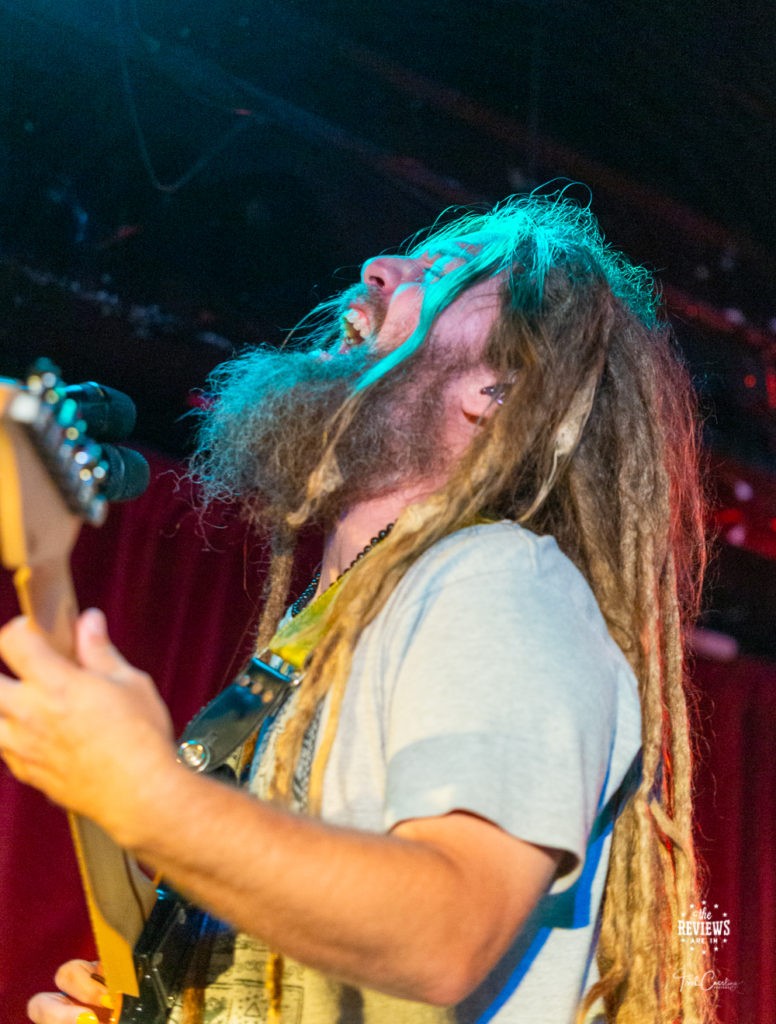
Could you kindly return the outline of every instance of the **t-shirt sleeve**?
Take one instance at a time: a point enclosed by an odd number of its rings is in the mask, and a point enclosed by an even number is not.
[[[450,544],[433,566],[423,565],[396,598],[385,661],[391,685],[385,704],[387,773],[385,828],[408,819],[466,810],[491,821],[522,840],[567,851],[562,871],[572,871],[584,858],[586,843],[607,785],[618,717],[618,701],[636,686],[627,664],[611,639],[587,583],[551,540],[513,529],[499,543],[497,531],[491,530],[475,544]]]

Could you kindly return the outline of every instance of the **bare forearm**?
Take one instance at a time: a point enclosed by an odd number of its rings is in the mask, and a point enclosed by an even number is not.
[[[243,793],[176,768],[157,793],[154,807],[142,815],[142,830],[130,825],[122,839],[133,846],[138,857],[160,871],[175,887],[235,926],[267,942],[269,946],[326,973],[398,995],[430,1001],[446,1001],[447,993],[439,990],[441,972],[446,985],[456,957],[465,957],[469,939],[466,930],[466,886],[453,858],[430,844],[336,828],[263,804]],[[444,967],[435,967],[435,950]]]

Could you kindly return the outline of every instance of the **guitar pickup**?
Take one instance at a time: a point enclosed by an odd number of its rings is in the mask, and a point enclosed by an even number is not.
[[[160,887],[157,891],[157,900],[135,949],[139,997],[123,996],[119,1024],[164,1024],[178,994],[184,985],[191,958],[204,931],[215,923],[206,912],[183,900],[171,889]]]

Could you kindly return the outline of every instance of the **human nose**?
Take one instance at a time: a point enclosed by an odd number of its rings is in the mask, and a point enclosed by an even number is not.
[[[421,279],[422,270],[417,261],[408,257],[398,256],[379,256],[366,261],[362,266],[361,275],[362,282],[378,290],[385,296],[390,296],[400,285]]]

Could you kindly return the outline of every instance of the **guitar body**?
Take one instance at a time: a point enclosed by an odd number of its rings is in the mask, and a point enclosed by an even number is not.
[[[161,887],[157,892],[157,900],[135,948],[135,956],[138,984],[138,996],[123,996],[118,1024],[164,1024],[178,994],[183,987],[193,952],[210,919],[204,911],[183,900],[172,890]]]

